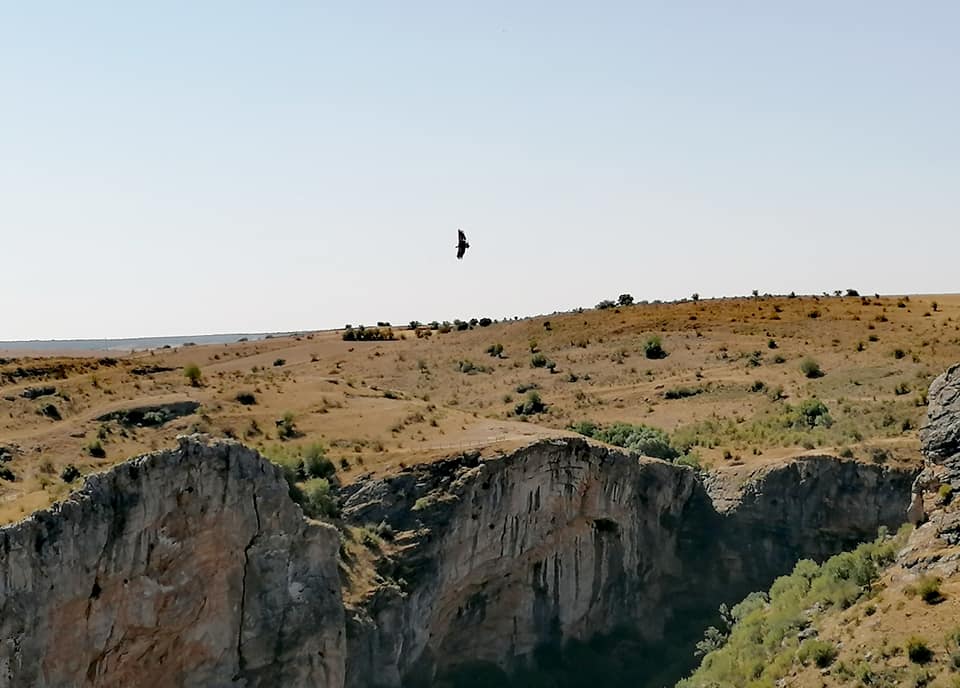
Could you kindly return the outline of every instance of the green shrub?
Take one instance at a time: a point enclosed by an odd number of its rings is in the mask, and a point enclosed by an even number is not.
[[[651,359],[661,359],[667,356],[665,351],[662,347],[662,342],[659,336],[651,336],[646,341],[643,347],[646,358]]]
[[[810,357],[806,357],[801,362],[800,369],[807,378],[815,379],[823,376],[823,373],[817,361]]]
[[[916,636],[911,636],[906,642],[905,647],[908,656],[911,662],[918,664],[924,664],[930,661],[933,657],[933,653],[923,638]]]
[[[235,398],[237,402],[243,405],[256,405],[256,398],[253,392],[247,391],[238,392]]]
[[[941,589],[941,579],[938,577],[924,576],[918,582],[916,586],[916,591],[923,601],[929,604],[936,604],[943,600]]]
[[[750,391],[754,393],[761,393],[766,391],[767,387],[766,383],[760,380],[754,380],[750,387]]]
[[[901,348],[896,348],[893,352],[894,358],[898,360],[903,359],[907,353]]]
[[[829,428],[834,423],[828,408],[821,400],[814,398],[803,399],[796,407],[788,405],[785,415],[785,423],[787,427],[799,430],[810,429],[816,427],[822,427]]]
[[[304,468],[306,475],[312,478],[330,478],[335,474],[336,470],[334,463],[327,457],[325,447],[319,443],[313,443],[306,448],[303,457]]]
[[[548,360],[544,354],[540,353],[535,353],[531,358],[531,367],[537,368],[547,366]]]
[[[88,444],[86,448],[87,452],[91,457],[98,458],[106,458],[106,452],[100,440],[96,439]]]
[[[835,646],[831,643],[817,639],[808,639],[802,643],[797,653],[797,657],[802,663],[806,664],[812,661],[818,668],[825,668],[831,664],[837,656],[838,652]]]
[[[663,394],[664,398],[669,400],[680,399],[695,396],[705,391],[701,388],[681,387],[677,387],[666,390]]]
[[[329,481],[322,478],[314,478],[304,483],[301,489],[304,497],[302,505],[306,514],[313,517],[324,517],[331,518],[339,515],[339,507]]]
[[[575,431],[603,442],[628,449],[646,456],[668,460],[674,460],[681,456],[681,452],[671,444],[669,436],[663,431],[657,428],[640,424],[636,425],[620,422],[604,427],[599,426],[589,421],[583,421],[571,427]]]
[[[495,343],[488,346],[485,352],[493,357],[501,357],[504,350],[503,344],[499,343]]]
[[[281,439],[290,439],[299,436],[299,432],[296,427],[294,414],[288,411],[284,413],[282,417],[276,424],[278,437]]]
[[[527,416],[541,413],[546,410],[546,406],[543,402],[539,394],[533,390],[528,391],[524,400],[516,405],[514,411],[516,415]]]
[[[202,376],[201,368],[195,364],[190,363],[184,369],[184,374],[191,386],[196,387],[200,385]]]
[[[81,476],[79,469],[74,464],[69,464],[62,470],[60,477],[66,483],[71,483]]]
[[[947,483],[941,485],[938,491],[938,500],[940,504],[947,505],[952,501],[954,491],[952,485]]]

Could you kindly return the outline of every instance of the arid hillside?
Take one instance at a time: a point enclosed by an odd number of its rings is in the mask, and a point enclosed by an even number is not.
[[[192,430],[239,438],[270,456],[294,456],[320,443],[345,484],[364,474],[384,475],[400,467],[466,451],[503,452],[538,438],[621,423],[640,424],[662,429],[686,460],[717,470],[748,471],[753,465],[816,450],[835,452],[869,462],[920,462],[917,428],[924,416],[929,381],[960,358],[960,296],[871,296],[769,297],[626,305],[488,324],[486,320],[412,329],[407,323],[374,329],[391,339],[358,341],[359,324],[346,339],[344,329],[214,346],[186,346],[125,356],[39,357],[0,353],[0,522],[10,522],[60,497],[80,482],[75,478],[148,450],[171,446],[175,436]]]

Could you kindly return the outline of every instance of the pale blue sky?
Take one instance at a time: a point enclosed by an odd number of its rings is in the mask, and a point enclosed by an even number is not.
[[[352,323],[524,315],[591,305],[625,291],[644,299],[745,294],[751,290],[813,292],[851,287],[872,293],[956,292],[960,241],[960,3],[952,2],[236,2],[0,2],[0,339],[140,336],[320,328]],[[455,259],[456,227],[466,230],[472,246],[462,263]]]

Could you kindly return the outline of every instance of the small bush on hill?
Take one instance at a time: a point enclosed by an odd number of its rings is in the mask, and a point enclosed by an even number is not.
[[[60,478],[66,483],[72,483],[82,475],[79,470],[74,464],[69,464],[62,470]]]
[[[647,359],[661,359],[667,356],[665,351],[662,347],[662,342],[659,336],[650,336],[644,344],[644,353]]]
[[[820,427],[828,428],[832,426],[833,420],[826,405],[818,399],[809,398],[802,401],[795,407],[787,405],[785,421],[787,426],[799,430]]]
[[[303,457],[304,470],[307,476],[314,478],[330,478],[335,474],[336,470],[334,463],[327,457],[325,447],[321,444],[317,443],[313,443],[306,448]]]
[[[279,439],[290,439],[298,436],[299,433],[296,427],[294,415],[289,411],[284,413],[281,419],[276,422],[277,432]]]
[[[917,636],[911,636],[906,642],[905,647],[910,661],[917,664],[926,664],[932,659],[933,653],[924,639]]]
[[[191,386],[196,387],[200,385],[202,374],[201,369],[195,364],[188,364],[184,369],[184,374]]]
[[[797,658],[801,663],[806,664],[812,661],[818,668],[825,668],[833,662],[838,653],[837,648],[831,643],[816,639],[808,639],[802,643],[797,653]]]
[[[805,357],[800,364],[800,369],[807,378],[813,379],[822,377],[824,373],[822,371],[818,362],[814,359],[810,357]]]
[[[916,587],[916,591],[923,601],[929,604],[936,604],[943,600],[943,596],[941,592],[941,579],[938,577],[925,576],[919,580]]]
[[[679,387],[666,390],[663,394],[665,399],[671,400],[691,397],[703,393],[703,388]]]
[[[249,391],[242,391],[238,392],[235,398],[237,402],[243,405],[256,405],[256,398],[254,393]]]
[[[339,506],[331,488],[330,482],[326,479],[320,478],[315,478],[304,483],[301,489],[303,496],[302,507],[308,516],[333,518],[339,516]]]
[[[531,367],[537,368],[547,366],[548,360],[545,355],[541,353],[536,353],[531,358]]]
[[[533,390],[528,391],[524,400],[516,405],[514,411],[516,415],[527,416],[541,413],[546,410],[546,406],[543,402],[539,394]]]

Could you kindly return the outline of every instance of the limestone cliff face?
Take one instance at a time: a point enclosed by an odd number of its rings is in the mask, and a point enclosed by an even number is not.
[[[858,543],[874,538],[880,525],[894,530],[908,520],[911,506],[911,485],[918,472],[864,464],[828,456],[803,456],[787,463],[757,469],[744,484],[733,490],[716,480],[708,480],[708,489],[724,520],[717,569],[725,579],[724,585],[744,593],[767,587],[772,577],[789,570],[801,556],[821,561]]]
[[[913,473],[816,456],[759,472],[738,489],[712,484],[719,510],[699,477],[690,469],[653,460],[640,459],[573,439],[536,443],[508,457],[480,462],[469,458],[436,464],[361,486],[345,500],[345,517],[358,523],[387,521],[399,533],[402,552],[394,572],[398,587],[380,590],[349,624],[347,677],[349,686],[428,685],[434,676],[455,665],[479,660],[509,669],[523,662],[537,647],[629,628],[645,642],[657,643],[677,616],[703,615],[786,572],[800,557],[823,558],[875,534],[881,524],[896,528],[906,519]]]
[[[278,469],[238,443],[184,438],[177,449],[146,455],[93,477],[65,502],[0,531],[0,686],[279,686],[324,688],[427,685],[457,666],[479,661],[508,671],[523,666],[538,647],[628,632],[635,648],[678,645],[678,625],[702,618],[789,569],[799,557],[822,558],[875,534],[878,525],[897,526],[906,518],[913,473],[813,456],[753,473],[742,485],[704,479],[689,468],[633,456],[575,439],[538,442],[507,456],[485,460],[469,455],[358,483],[342,493],[344,520],[353,525],[388,523],[394,531],[396,552],[378,563],[386,582],[345,614],[338,565],[339,536],[333,527],[304,519]]]
[[[0,686],[342,686],[344,671],[343,615],[336,556],[339,540],[333,527],[305,522],[278,470],[250,450],[234,443],[204,444],[188,437],[175,449],[145,456],[88,479],[84,488],[65,502],[0,531]]]

